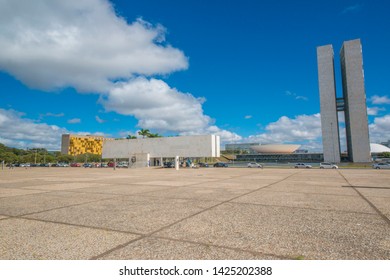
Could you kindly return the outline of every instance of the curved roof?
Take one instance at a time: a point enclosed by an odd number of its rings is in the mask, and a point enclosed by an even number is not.
[[[300,146],[301,145],[293,144],[267,144],[265,145],[251,146],[251,150],[252,149],[260,153],[265,153],[284,154],[288,154],[292,153],[297,150]]]
[[[387,147],[383,145],[374,143],[370,143],[370,147],[371,153],[377,153],[390,152],[390,148]]]

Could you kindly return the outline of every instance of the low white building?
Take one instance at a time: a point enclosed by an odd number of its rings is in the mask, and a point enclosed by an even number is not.
[[[175,158],[175,164],[178,169],[178,162],[180,157],[184,158],[207,157],[220,157],[220,137],[216,135],[200,135],[198,136],[189,136],[169,137],[153,138],[131,139],[107,140],[104,141],[103,146],[102,158],[121,159],[129,159],[129,163],[131,167],[149,167],[152,159],[157,159],[162,164],[164,158]]]

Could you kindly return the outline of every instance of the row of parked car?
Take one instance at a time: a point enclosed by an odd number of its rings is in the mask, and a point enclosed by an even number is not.
[[[320,169],[338,169],[339,167],[335,164],[327,162],[323,162],[321,163],[320,164]],[[294,168],[312,168],[312,165],[307,164],[303,163],[298,163],[294,165]]]

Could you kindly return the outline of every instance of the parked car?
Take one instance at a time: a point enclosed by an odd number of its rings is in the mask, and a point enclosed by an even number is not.
[[[107,168],[108,166],[108,164],[106,163],[101,163],[100,167],[103,168]]]
[[[119,162],[116,167],[121,168],[128,168],[128,163],[126,162]]]
[[[221,162],[218,162],[213,165],[215,167],[227,167],[229,166],[225,163]]]
[[[175,166],[174,162],[164,162],[163,167],[166,168],[174,168]]]
[[[375,169],[390,169],[390,163],[375,163],[377,164],[373,164],[372,167]]]
[[[197,166],[202,167],[208,167],[210,166],[206,163],[201,162],[197,164],[199,165]]]
[[[328,162],[323,162],[321,163],[320,164],[320,169],[337,169],[340,168],[336,165]]]
[[[79,163],[72,163],[71,162],[70,167],[81,167],[81,164]]]
[[[90,163],[84,163],[83,166],[85,168],[91,168],[92,166],[92,164]]]
[[[260,164],[255,162],[252,162],[248,163],[247,167],[250,168],[262,168],[264,167]]]
[[[304,163],[299,163],[295,164],[294,168],[312,168],[312,166]]]

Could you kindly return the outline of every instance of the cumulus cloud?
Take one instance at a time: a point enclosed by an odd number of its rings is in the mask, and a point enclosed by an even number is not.
[[[54,125],[50,125],[43,123],[38,123],[32,120],[23,117],[25,114],[12,110],[0,109],[0,142],[8,146],[22,148],[42,147],[51,150],[59,150],[61,141],[61,135],[65,133],[70,133],[65,129]]]
[[[370,142],[378,143],[389,140],[390,138],[390,115],[386,115],[382,117],[377,117],[375,118],[373,123],[369,125],[370,137]]]
[[[139,77],[127,82],[118,83],[116,87],[111,90],[108,95],[104,96],[100,101],[108,111],[113,111],[125,115],[134,115],[139,121],[138,126],[150,129],[156,129],[166,131],[188,132],[204,128],[210,124],[211,118],[203,114],[202,103],[204,99],[199,99],[188,93],[182,93],[176,89],[170,87],[163,80],[151,79],[149,80],[143,77]]]
[[[385,109],[384,108],[376,107],[367,107],[367,114],[373,116],[374,116],[378,115],[379,111],[385,111]]]
[[[252,115],[247,115],[243,118],[247,119],[251,119],[252,117]]]
[[[167,74],[188,68],[188,60],[182,51],[171,46],[165,40],[166,29],[162,26],[151,24],[141,18],[131,23],[118,16],[108,0],[32,1],[2,1],[0,3],[0,70],[6,71],[30,87],[48,91],[59,88],[72,87],[79,92],[98,93],[100,102],[109,111],[113,111],[119,114],[135,116],[139,121],[137,126],[162,131],[174,131],[180,134],[196,133],[206,133],[211,130],[215,131],[211,118],[203,113],[202,104],[205,100],[169,87],[165,82],[151,77],[156,75]],[[219,129],[218,133],[222,134],[231,139],[239,137],[232,133]],[[97,115],[95,121],[104,122]],[[76,123],[80,120],[74,119],[69,123]]]
[[[163,74],[187,68],[189,63],[183,52],[165,43],[165,29],[159,25],[153,25],[141,19],[129,24],[126,20],[116,15],[112,5],[106,0],[88,0],[46,1],[42,0],[30,1],[15,0],[9,1],[2,0],[0,4],[0,69],[11,74],[28,86],[39,89],[48,90],[70,86],[81,92],[104,92],[110,89],[112,85],[112,80],[127,79],[136,75],[142,75]]]
[[[259,142],[263,144],[274,143],[296,143],[303,144],[303,148],[308,148],[311,150],[315,149],[316,150],[320,148],[321,135],[321,126],[320,113],[312,115],[299,115],[294,118],[290,118],[286,116],[283,116],[278,120],[267,125],[264,133],[256,135],[252,135],[248,137],[248,141],[253,142]]]
[[[259,141],[263,143],[282,143],[286,142],[290,143],[309,140],[314,140],[321,137],[321,125],[320,114],[315,114],[313,115],[300,115],[293,118],[288,118],[287,116],[283,116],[275,122],[269,124],[265,127],[266,132],[258,135],[250,136],[251,139]]]
[[[381,96],[375,95],[370,98],[369,97],[369,101],[373,104],[377,105],[386,104],[390,104],[390,99],[389,97],[385,95],[386,96]]]

